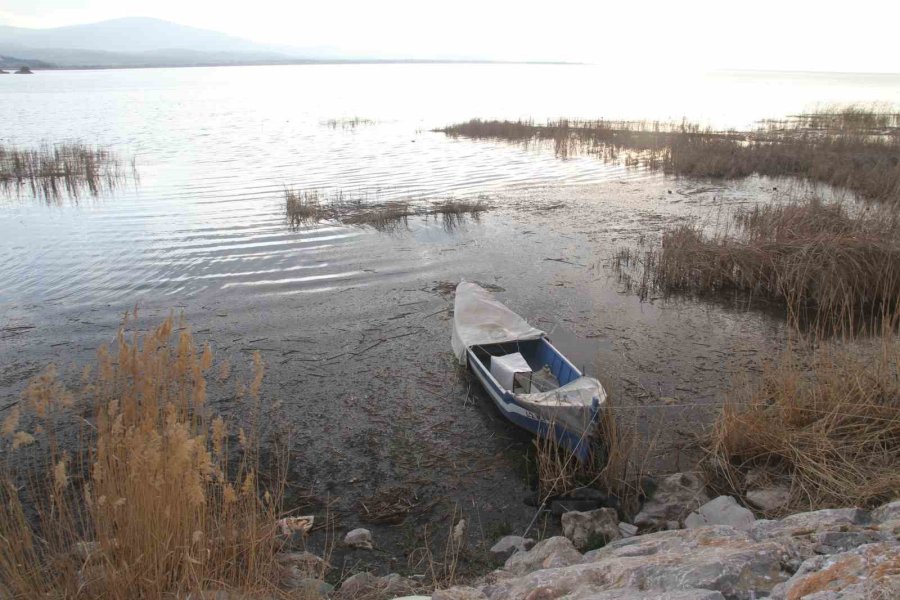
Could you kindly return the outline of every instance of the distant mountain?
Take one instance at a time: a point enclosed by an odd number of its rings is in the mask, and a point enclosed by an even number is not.
[[[213,31],[186,26],[154,18],[130,17],[94,23],[46,29],[36,29],[0,26],[0,55],[22,57],[27,60],[47,63],[60,67],[126,67],[280,63],[308,60],[323,60],[347,58],[334,49],[274,47]]]

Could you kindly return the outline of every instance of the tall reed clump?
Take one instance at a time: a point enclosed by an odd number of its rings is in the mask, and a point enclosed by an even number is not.
[[[888,335],[875,353],[866,353],[826,346],[816,351],[811,362],[804,364],[797,353],[790,351],[766,369],[759,380],[737,388],[727,401],[707,441],[708,458],[706,465],[714,481],[729,493],[741,494],[747,491],[751,479],[781,483],[790,489],[790,501],[770,516],[778,516],[797,511],[846,506],[871,507],[896,498],[900,487],[900,394],[900,344],[895,336]]]
[[[588,460],[581,461],[568,449],[557,442],[553,434],[555,428],[553,423],[548,424],[548,435],[536,437],[533,442],[539,503],[544,504],[556,497],[565,495],[580,487],[596,488],[606,493],[624,514],[633,516],[639,509],[643,494],[642,483],[647,462],[655,447],[655,440],[640,440],[636,423],[624,423],[624,417],[608,397],[596,424],[591,454]]]
[[[137,172],[133,161],[127,170],[117,155],[105,148],[94,147],[81,143],[62,143],[53,145],[45,144],[33,149],[21,149],[0,144],[0,190],[7,194],[19,194],[25,189],[38,198],[55,201],[67,197],[75,199],[86,193],[96,197],[102,192],[112,190],[130,179],[137,180]]]
[[[15,598],[58,597],[149,598],[180,597],[212,589],[275,592],[276,518],[280,510],[284,476],[280,469],[267,489],[261,484],[257,419],[250,418],[248,428],[235,431],[207,405],[207,376],[214,358],[208,344],[198,351],[188,330],[177,331],[171,318],[142,336],[120,330],[113,350],[100,348],[95,370],[86,369],[81,385],[69,392],[50,368],[29,385],[18,407],[5,418],[1,433],[7,441],[10,461],[29,464],[19,453],[34,450],[33,463],[7,475],[0,486],[0,596]],[[254,359],[254,379],[242,390],[255,415],[261,410],[260,386],[264,370],[258,355]]]
[[[872,209],[853,213],[845,205],[812,199],[785,204],[760,206],[736,213],[737,232],[717,231],[707,235],[699,225],[681,225],[665,233],[660,247],[651,259],[644,262],[654,286],[666,292],[681,291],[705,293],[738,292],[748,296],[776,300],[786,305],[797,323],[811,317],[814,325],[846,327],[851,332],[860,326],[897,313],[900,308],[900,220],[892,211]]]

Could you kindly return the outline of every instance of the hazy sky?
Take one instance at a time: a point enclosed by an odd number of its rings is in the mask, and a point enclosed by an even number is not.
[[[896,30],[900,25],[900,4],[897,0],[837,2],[778,0],[695,0],[589,1],[563,0],[455,0],[438,3],[425,0],[334,0],[310,1],[260,0],[239,3],[222,0],[2,0],[0,23],[28,27],[52,27],[129,16],[150,16],[216,30],[261,42],[305,46],[332,46],[352,52],[373,52],[386,57],[479,57],[508,60],[557,60],[601,62],[628,68],[646,66],[716,68],[797,69],[900,73],[900,57]]]

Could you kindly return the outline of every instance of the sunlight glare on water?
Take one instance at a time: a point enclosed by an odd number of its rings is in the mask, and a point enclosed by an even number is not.
[[[0,91],[0,120],[6,124],[2,142],[24,147],[73,139],[111,147],[127,160],[134,156],[141,181],[100,197],[50,204],[26,196],[0,199],[0,296],[2,303],[54,301],[68,303],[133,302],[144,294],[187,295],[234,288],[250,293],[307,291],[370,278],[378,261],[379,237],[360,229],[325,223],[292,232],[284,223],[282,193],[285,188],[340,190],[370,199],[418,198],[426,201],[484,194],[495,197],[512,188],[551,184],[570,185],[645,177],[644,173],[582,156],[559,161],[553,154],[499,142],[450,139],[430,129],[471,118],[552,118],[695,119],[721,127],[745,127],[762,118],[783,116],[820,103],[900,99],[900,76],[723,73],[712,75],[631,73],[578,65],[405,65],[333,65],[38,72],[34,77],[4,77]],[[423,265],[413,262],[404,267],[411,278]],[[372,121],[355,126],[340,121],[357,117]]]

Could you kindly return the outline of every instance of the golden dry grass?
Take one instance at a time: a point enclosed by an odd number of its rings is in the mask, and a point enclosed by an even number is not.
[[[0,490],[0,596],[12,598],[173,598],[215,589],[236,589],[277,595],[277,565],[273,558],[280,545],[275,527],[284,485],[284,470],[274,467],[268,488],[261,483],[257,419],[250,418],[244,428],[235,428],[209,409],[205,384],[214,359],[208,345],[198,349],[187,329],[177,330],[172,318],[142,336],[120,331],[113,349],[100,348],[95,369],[86,370],[81,384],[67,391],[52,368],[30,383],[17,409],[5,418],[2,428],[3,442],[20,468],[4,477]],[[257,354],[252,381],[243,388],[252,415],[260,413],[263,366]],[[19,453],[35,450],[30,461]]]
[[[566,494],[580,487],[591,487],[599,489],[618,502],[619,507],[626,515],[634,515],[639,508],[642,497],[642,480],[646,472],[647,463],[656,445],[655,439],[641,439],[636,422],[627,422],[622,411],[617,410],[614,401],[609,396],[597,424],[596,439],[590,459],[584,462],[579,461],[570,450],[557,443],[552,434],[548,436],[537,436],[533,441],[539,503],[543,504],[555,497]],[[547,431],[553,432],[554,428],[551,423]]]
[[[742,494],[747,488],[746,476],[753,468],[769,479],[786,483],[790,488],[790,502],[771,517],[804,510],[849,506],[871,507],[896,498],[900,488],[900,386],[900,343],[889,332],[875,350],[824,345],[815,351],[811,360],[801,360],[800,354],[789,350],[776,362],[769,365],[757,381],[738,386],[728,399],[706,443],[708,454],[706,465],[716,483],[729,493]]]

